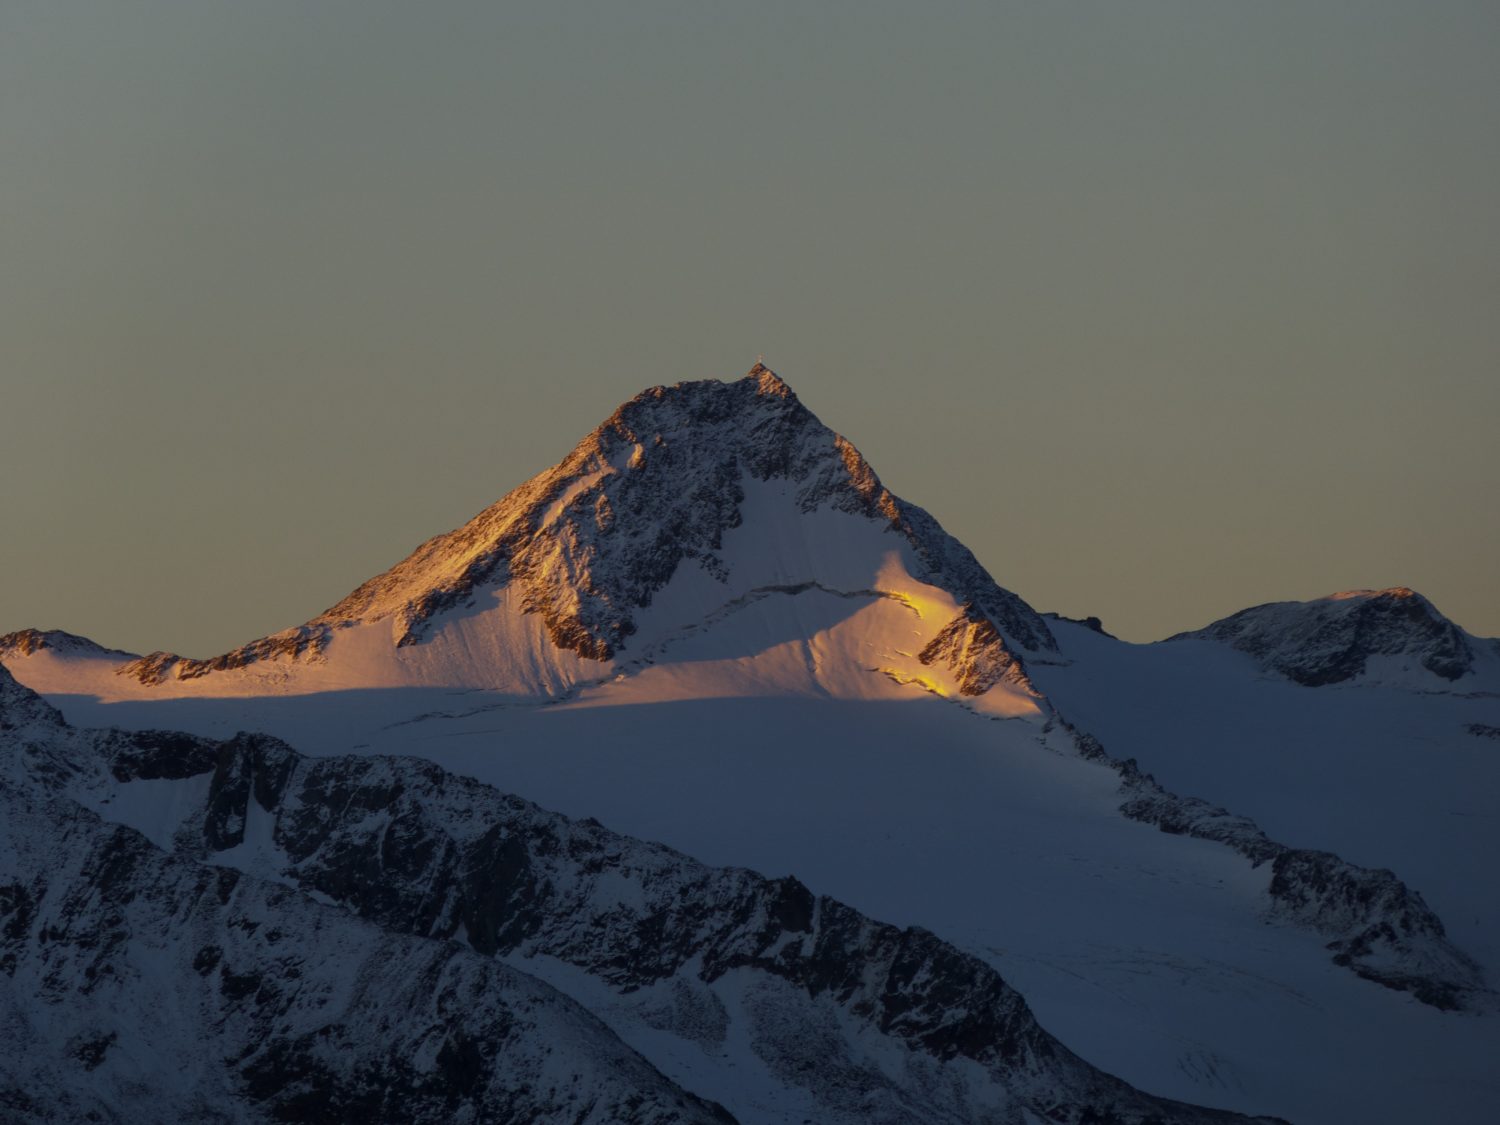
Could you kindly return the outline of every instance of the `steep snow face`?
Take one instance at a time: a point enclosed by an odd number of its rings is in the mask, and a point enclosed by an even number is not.
[[[1349,591],[1306,602],[1272,603],[1246,609],[1199,630],[1176,635],[1169,640],[1206,639],[1226,643],[1256,659],[1263,668],[1309,687],[1348,682],[1363,677],[1427,688],[1460,682],[1478,672],[1491,676],[1498,667],[1492,650],[1478,643],[1438,612],[1431,602],[1411,589],[1399,587],[1390,589]]]

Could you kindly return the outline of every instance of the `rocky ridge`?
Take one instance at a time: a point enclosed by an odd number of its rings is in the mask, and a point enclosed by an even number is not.
[[[170,1120],[191,1123],[302,1121],[470,1122],[719,1123],[733,1120],[725,1111],[676,1087],[582,1007],[535,978],[460,945],[389,932],[281,883],[165,851],[134,828],[111,822],[79,795],[99,790],[104,764],[117,755],[143,762],[190,752],[201,743],[188,736],[73,731],[50,707],[0,672],[0,1117],[15,1123]]]
[[[1248,858],[1255,867],[1271,863],[1270,917],[1305,927],[1327,938],[1334,963],[1384,987],[1411,993],[1417,1000],[1440,1009],[1492,1009],[1496,999],[1476,961],[1449,942],[1443,923],[1418,894],[1389,870],[1360,867],[1326,851],[1290,847],[1270,839],[1254,821],[1195,797],[1183,797],[1165,789],[1133,759],[1113,759],[1095,737],[1080,731],[1058,715],[1053,718],[1082,756],[1112,768],[1120,777],[1121,814],[1171,833],[1219,842]]]

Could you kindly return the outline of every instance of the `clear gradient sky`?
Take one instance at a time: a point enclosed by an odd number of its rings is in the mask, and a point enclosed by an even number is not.
[[[1374,0],[1219,3],[461,3],[5,2],[0,23],[0,629],[62,627],[120,647],[208,655],[304,619],[559,458],[623,399],[652,384],[742,374],[762,351],[811,408],[860,447],[892,490],[931,509],[1006,584],[1043,610],[1094,614],[1127,639],[1150,640],[1264,601],[1408,583],[1473,633],[1500,633],[1500,4]]]

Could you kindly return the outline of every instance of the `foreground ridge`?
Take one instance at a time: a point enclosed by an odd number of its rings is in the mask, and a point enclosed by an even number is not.
[[[91,806],[111,801],[105,764],[128,747],[151,745],[164,756],[196,744],[187,736],[134,736],[73,730],[53,710],[0,671],[0,1023],[0,1116],[12,1122],[358,1120],[429,1123],[506,1119],[557,1122],[725,1125],[729,1113],[676,1087],[583,1008],[524,973],[458,946],[384,931],[275,881],[170,853],[134,828],[111,822]]]
[[[187,1062],[187,1080],[168,1085],[161,1101],[189,1119],[208,1101],[243,1106],[253,1119],[316,1114],[386,1120],[722,1121],[729,1113],[684,1091],[616,1038],[648,1025],[712,1058],[741,1038],[791,1102],[829,1121],[1015,1121],[1024,1112],[1060,1122],[1234,1122],[1249,1118],[1150,1097],[1084,1063],[1039,1027],[1022,999],[991,968],[923,931],[880,925],[794,881],[701,865],[677,853],[560,816],[414,759],[305,759],[274,739],[246,734],[223,742],[164,732],[77,731],[1,670],[0,851],[0,989],[14,1029],[29,1026],[32,991],[49,999],[49,1034],[6,1032],[0,1103],[31,1119],[139,1111],[127,1077],[145,1066]],[[165,956],[181,1027],[137,1019],[143,970]],[[608,996],[612,1032],[535,975]],[[878,1062],[894,1047],[906,1058],[899,1079]]]

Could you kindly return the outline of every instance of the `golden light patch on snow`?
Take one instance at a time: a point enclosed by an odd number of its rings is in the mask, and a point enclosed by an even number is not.
[[[913,610],[924,623],[927,639],[959,612],[959,605],[946,591],[918,580],[910,575],[900,550],[890,550],[885,553],[877,570],[874,585],[875,590],[904,604]]]

